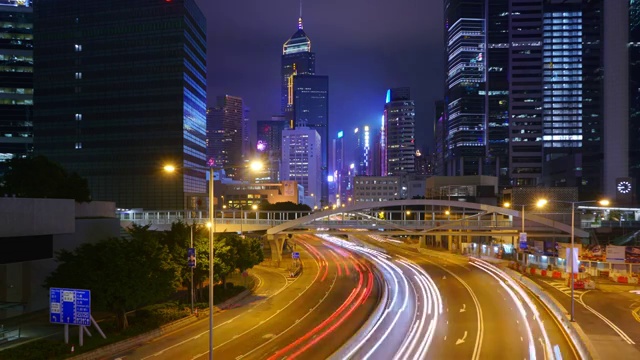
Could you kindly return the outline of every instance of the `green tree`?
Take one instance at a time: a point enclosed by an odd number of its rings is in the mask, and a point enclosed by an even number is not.
[[[60,165],[50,160],[43,156],[37,156],[26,158],[13,158],[7,162],[8,169],[0,179],[0,193],[12,195],[19,197],[42,198],[53,198],[74,199],[79,202],[87,202],[91,200],[88,182],[76,173],[69,173]]]
[[[126,312],[165,299],[173,293],[179,285],[178,268],[172,263],[166,246],[162,245],[152,233],[143,227],[138,227],[132,233],[133,239],[117,238],[106,239],[93,244],[88,243],[81,245],[73,251],[62,250],[56,254],[56,259],[59,264],[57,268],[45,281],[45,287],[62,287],[86,289],[92,290],[92,309],[114,312],[120,330],[128,327]]]

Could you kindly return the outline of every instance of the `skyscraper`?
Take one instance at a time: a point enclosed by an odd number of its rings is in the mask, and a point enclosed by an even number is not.
[[[257,123],[257,139],[256,150],[260,157],[266,160],[263,175],[259,178],[258,182],[277,182],[281,180],[280,171],[280,167],[282,156],[282,131],[288,127],[288,123],[283,116],[274,116],[269,120],[259,120]]]
[[[93,200],[115,201],[120,208],[175,209],[194,208],[199,196],[206,196],[205,171],[191,168],[205,165],[206,95],[206,20],[194,0],[179,0],[153,2],[124,0],[98,1],[53,0],[36,2],[34,10],[34,56],[36,60],[34,76],[34,152],[46,156],[88,179]],[[179,174],[162,174],[162,164],[171,162],[181,170]]]
[[[30,1],[7,0],[0,2],[0,39],[0,65],[0,87],[2,95],[0,97],[0,176],[4,171],[4,162],[15,157],[23,157],[31,153],[33,148],[33,129],[32,116],[33,94],[33,13]]]
[[[243,164],[243,127],[245,115],[245,110],[242,98],[228,95],[217,96],[217,106],[212,109],[210,119],[212,121],[207,123],[208,133],[214,136],[209,139],[208,144],[212,150],[210,152],[215,160],[215,166],[226,167],[226,173],[230,178],[237,179],[242,176],[237,169],[231,168]],[[221,130],[221,138],[215,134]],[[220,144],[216,143],[219,139]]]
[[[630,0],[629,15],[629,45],[628,49],[629,53],[629,106],[630,104],[629,115],[630,135],[629,144],[640,144],[640,0]],[[640,180],[640,146],[629,146],[629,176]],[[636,198],[640,200],[640,192],[636,186],[635,192]]]
[[[300,10],[300,16],[298,22],[298,29],[283,45],[281,61],[281,111],[289,121],[293,121],[293,104],[294,98],[293,77],[296,75],[315,75],[315,53],[311,52],[311,41],[307,36],[303,29],[302,14]]]
[[[386,144],[385,148],[386,152],[386,173],[381,174],[384,176],[395,176],[415,172],[415,104],[411,97],[409,87],[388,89],[387,94],[386,103],[384,107],[385,124],[384,124]]]
[[[281,174],[282,180],[294,180],[304,187],[305,203],[311,207],[320,206],[320,202],[319,195],[322,189],[321,172],[321,138],[315,128],[299,127],[295,129],[285,129],[282,133],[282,157]]]
[[[628,105],[620,85],[626,81],[625,70],[626,49],[620,17],[627,18],[627,1],[606,1],[484,0],[478,1],[445,0],[447,75],[444,118],[436,117],[436,129],[444,128],[444,135],[437,131],[436,147],[444,150],[444,168],[436,161],[437,173],[452,175],[469,175],[478,174],[498,176],[501,186],[578,186],[582,195],[594,196],[611,191],[612,186],[606,184],[607,172],[622,175],[626,156],[616,149],[628,147],[616,140],[624,136]]]

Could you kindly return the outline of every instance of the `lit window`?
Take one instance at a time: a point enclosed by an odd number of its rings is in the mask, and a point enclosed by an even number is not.
[[[75,52],[81,52],[82,50],[82,45],[76,44],[75,47]]]
[[[75,120],[77,121],[81,121],[82,119],[82,114],[77,114],[79,113],[75,114]]]

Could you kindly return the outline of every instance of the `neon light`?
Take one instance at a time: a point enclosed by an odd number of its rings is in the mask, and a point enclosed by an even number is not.
[[[388,89],[386,95],[386,103],[389,103],[391,100],[391,96],[390,89]]]
[[[339,131],[337,136],[339,139],[343,137],[344,135],[343,131]]]

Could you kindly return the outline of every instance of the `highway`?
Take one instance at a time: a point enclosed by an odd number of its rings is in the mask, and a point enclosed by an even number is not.
[[[417,264],[432,280],[441,297],[443,312],[438,316],[431,316],[427,321],[433,320],[435,330],[432,337],[421,336],[428,345],[424,353],[406,352],[394,357],[371,356],[372,359],[385,358],[481,359],[552,359],[556,358],[569,359],[579,358],[573,347],[551,314],[532,296],[526,294],[522,288],[508,278],[503,278],[490,264],[480,261],[471,263],[466,258],[435,252],[420,254],[415,248],[395,240],[377,236],[354,234],[350,239],[366,247],[373,247],[390,256],[388,260],[398,265],[409,263]],[[396,347],[398,343],[406,344],[412,332],[406,332],[406,324],[393,330],[383,347]],[[418,291],[411,295],[417,308],[425,301]],[[349,358],[364,358],[359,354],[347,354]],[[421,313],[419,309],[415,314],[419,318]],[[411,328],[415,328],[419,323],[414,322]],[[348,346],[357,340],[352,340]],[[336,359],[345,354],[339,354]]]
[[[327,358],[352,336],[367,320],[371,312],[376,308],[380,294],[380,282],[372,270],[371,263],[338,247],[326,245],[313,236],[303,236],[293,239],[305,269],[296,279],[287,278],[283,270],[257,266],[252,272],[259,278],[259,285],[254,294],[230,309],[214,314],[214,359],[294,359],[300,357]],[[208,359],[208,320],[205,319],[131,350],[111,357],[116,359]]]

